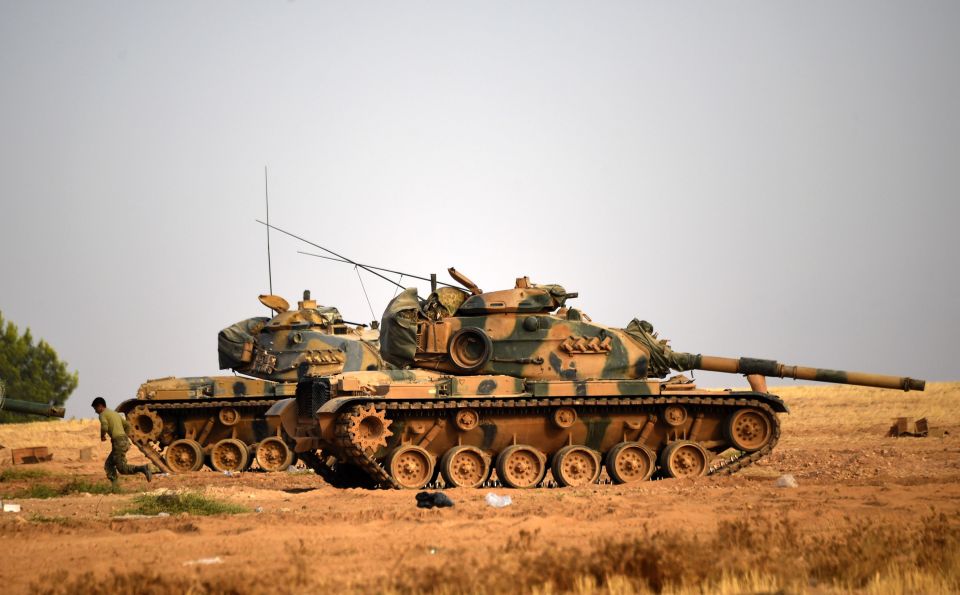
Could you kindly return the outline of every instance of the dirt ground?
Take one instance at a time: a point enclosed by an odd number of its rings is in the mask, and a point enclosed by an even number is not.
[[[792,409],[782,417],[783,435],[773,455],[734,477],[657,481],[628,486],[602,484],[584,488],[519,491],[501,489],[447,490],[456,505],[449,509],[418,510],[412,492],[337,490],[307,471],[270,474],[251,472],[229,477],[208,470],[185,476],[158,477],[149,486],[142,477],[123,478],[124,494],[77,494],[43,499],[15,497],[39,482],[55,487],[76,479],[103,483],[102,461],[110,448],[100,443],[93,419],[0,427],[0,443],[9,448],[43,445],[53,448],[54,461],[28,467],[49,473],[45,477],[4,479],[0,484],[3,501],[21,504],[21,513],[0,513],[0,583],[5,593],[131,590],[147,592],[306,592],[318,589],[481,591],[490,574],[476,569],[510,567],[510,558],[535,561],[545,553],[573,549],[585,556],[616,541],[644,538],[659,532],[708,538],[723,524],[749,519],[788,520],[798,539],[819,539],[860,523],[906,531],[936,513],[949,525],[960,519],[960,383],[936,383],[923,394],[846,387],[774,387]],[[127,519],[116,516],[140,493],[159,490],[188,490],[245,507],[249,513],[210,516],[176,515],[163,517]],[[931,426],[948,431],[946,437],[885,438],[894,416],[927,417]],[[511,496],[513,505],[496,510],[485,503],[484,495],[490,491]],[[800,487],[776,488],[776,479],[792,473]],[[80,447],[93,446],[93,461],[78,461]],[[9,450],[0,450],[0,470],[11,470]],[[808,581],[800,590],[831,590]],[[411,583],[409,576],[435,576]],[[589,584],[571,590],[592,591]]]

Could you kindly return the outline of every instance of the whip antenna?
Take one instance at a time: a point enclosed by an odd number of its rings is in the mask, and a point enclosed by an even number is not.
[[[335,257],[364,270],[376,276],[381,278],[394,285],[399,285],[398,283],[374,270],[370,267],[366,265],[360,264],[333,251],[280,228],[269,224],[259,220],[255,220],[259,223],[277,231],[283,234],[303,242],[314,247],[322,250]],[[401,289],[407,289],[401,286],[400,286]]]
[[[266,220],[266,233],[267,245],[268,267],[269,294],[273,296],[272,283],[272,268],[270,242],[270,230],[271,228],[269,224],[270,219],[269,208],[268,179],[267,167],[266,164],[264,168],[265,186]]]

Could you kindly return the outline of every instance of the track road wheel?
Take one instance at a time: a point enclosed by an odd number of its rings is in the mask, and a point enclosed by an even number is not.
[[[239,472],[245,470],[249,462],[248,449],[246,444],[239,440],[230,438],[221,440],[214,445],[210,451],[210,463],[213,469],[222,472]]]
[[[183,473],[197,471],[203,466],[204,459],[202,450],[200,446],[196,441],[188,439],[178,439],[171,443],[166,449],[164,456],[165,461],[172,471],[176,473]]]
[[[447,487],[463,487],[474,488],[479,487],[486,481],[490,474],[491,468],[489,457],[479,449],[471,446],[461,445],[452,448],[445,453],[441,459],[439,468]]]
[[[127,414],[127,418],[131,426],[130,438],[135,442],[143,444],[149,441],[157,440],[162,434],[164,427],[163,421],[158,413],[149,409],[145,406],[138,406],[132,410]]]
[[[650,478],[655,468],[656,456],[652,450],[636,442],[621,442],[614,446],[606,455],[605,465],[610,478],[616,483],[621,484],[646,480]]]
[[[771,441],[773,434],[773,422],[765,412],[755,409],[745,408],[737,410],[727,421],[726,428],[727,437],[734,448],[748,453],[755,452],[761,449]]]
[[[567,445],[553,455],[551,469],[555,480],[563,487],[575,487],[594,483],[598,478],[602,469],[600,457],[596,452],[584,446],[578,445]]]
[[[512,445],[501,451],[497,459],[496,467],[498,479],[507,487],[523,489],[537,486],[544,478],[546,471],[546,456],[536,448],[526,445]]]
[[[669,443],[661,454],[660,459],[661,468],[667,477],[678,478],[698,477],[705,475],[708,469],[709,459],[707,452],[698,444],[691,441],[682,440]]]
[[[418,446],[409,444],[395,448],[386,459],[386,467],[391,476],[401,488],[412,489],[419,489],[426,485],[434,476],[434,458],[429,452]]]
[[[258,464],[263,471],[274,472],[285,471],[293,462],[294,455],[292,451],[282,439],[278,437],[270,437],[260,442],[255,451],[255,457]]]

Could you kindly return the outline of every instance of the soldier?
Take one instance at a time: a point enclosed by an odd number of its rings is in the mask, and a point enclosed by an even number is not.
[[[93,408],[99,416],[101,427],[101,441],[106,441],[109,435],[112,445],[112,449],[104,464],[104,468],[107,476],[115,488],[118,487],[118,474],[130,475],[142,472],[149,483],[152,479],[152,473],[149,465],[135,466],[129,465],[126,460],[126,454],[130,447],[130,443],[127,434],[129,427],[129,422],[115,411],[107,408],[105,400],[101,397],[97,397],[92,403]]]

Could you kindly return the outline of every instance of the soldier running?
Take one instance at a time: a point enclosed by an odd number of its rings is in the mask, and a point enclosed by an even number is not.
[[[115,488],[119,487],[118,480],[118,474],[128,475],[143,473],[149,483],[152,479],[152,472],[149,465],[133,466],[127,463],[126,454],[130,447],[130,443],[127,435],[130,425],[128,421],[115,411],[107,408],[105,400],[101,397],[97,397],[91,405],[99,416],[101,427],[101,441],[106,441],[109,435],[112,446],[111,452],[105,462],[104,467],[107,477]]]

